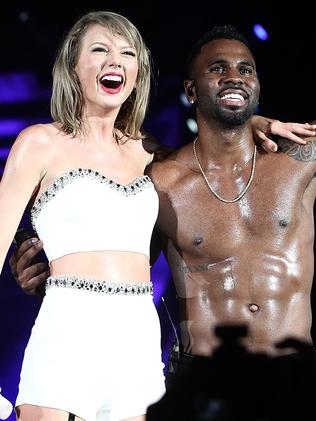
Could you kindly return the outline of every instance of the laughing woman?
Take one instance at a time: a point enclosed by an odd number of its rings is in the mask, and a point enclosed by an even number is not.
[[[50,276],[46,282],[46,294],[25,351],[16,406],[17,420],[22,421],[47,421],[76,420],[93,421],[144,420],[147,406],[160,398],[165,391],[160,339],[160,326],[152,295],[152,284],[150,280],[149,249],[152,230],[157,216],[158,198],[151,180],[144,173],[145,166],[152,160],[152,154],[143,149],[141,128],[146,110],[150,86],[150,63],[149,52],[135,26],[123,16],[110,12],[90,12],[81,17],[68,33],[58,53],[53,71],[53,86],[51,109],[54,123],[29,126],[18,135],[8,158],[0,189],[1,267],[13,236],[26,206],[31,200],[31,218],[33,226],[43,242],[50,265]]]
[[[143,173],[154,157],[141,130],[149,96],[151,73],[149,52],[139,32],[129,20],[113,12],[99,11],[86,14],[77,21],[66,36],[58,53],[53,71],[53,89],[51,103],[53,123],[29,126],[19,134],[10,152],[0,186],[0,270],[25,209],[30,203],[32,224],[42,242],[49,261],[50,275],[46,281],[46,293],[25,350],[16,405],[17,421],[144,421],[147,407],[161,398],[165,390],[160,339],[160,324],[153,300],[149,256],[150,241],[158,210],[158,197],[150,178]],[[259,138],[268,140],[260,126],[266,127],[270,120],[258,120],[253,124]]]

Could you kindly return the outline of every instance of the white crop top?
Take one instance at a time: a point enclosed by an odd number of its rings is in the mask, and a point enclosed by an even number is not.
[[[143,175],[126,185],[119,184],[97,172],[92,170],[79,168],[68,172],[57,178],[50,186],[35,202],[31,210],[31,222],[39,237],[43,242],[46,255],[50,262],[70,253],[94,251],[125,251],[142,253],[149,257],[151,236],[158,212],[158,197],[152,182],[148,176]]]

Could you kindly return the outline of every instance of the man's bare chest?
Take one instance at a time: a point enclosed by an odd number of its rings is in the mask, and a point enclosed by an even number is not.
[[[282,238],[294,233],[299,223],[303,223],[302,219],[310,217],[313,212],[302,213],[302,207],[307,206],[312,211],[313,205],[313,195],[307,199],[303,197],[307,186],[300,182],[285,182],[279,179],[271,178],[267,175],[265,179],[256,179],[247,193],[239,200],[234,203],[226,203],[218,200],[205,184],[200,182],[197,189],[193,184],[170,191],[168,195],[164,196],[160,202],[160,209],[158,221],[161,232],[181,248],[185,247],[202,248],[202,244],[208,249],[213,248],[217,249],[222,245],[226,247],[235,247],[250,241],[260,241],[277,239],[282,243]]]

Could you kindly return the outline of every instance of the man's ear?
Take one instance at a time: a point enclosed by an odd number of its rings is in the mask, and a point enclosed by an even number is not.
[[[192,79],[188,80],[185,80],[184,83],[184,87],[187,99],[192,104],[194,104],[196,100],[195,93],[194,84],[194,80]]]

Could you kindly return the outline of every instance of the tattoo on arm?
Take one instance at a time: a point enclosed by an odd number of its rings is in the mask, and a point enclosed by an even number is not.
[[[279,139],[278,142],[279,150],[283,152],[296,160],[301,161],[310,162],[316,160],[316,141],[311,141],[304,145],[296,144],[284,139]]]

